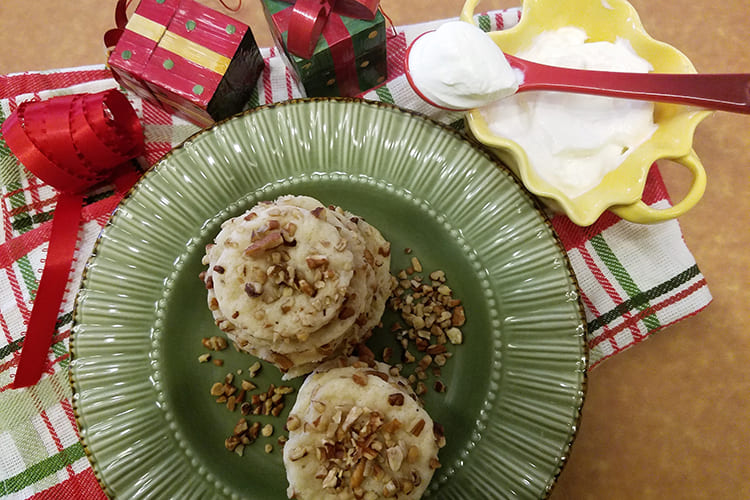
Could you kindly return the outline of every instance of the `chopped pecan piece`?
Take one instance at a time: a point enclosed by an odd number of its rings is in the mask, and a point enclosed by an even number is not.
[[[394,406],[402,406],[404,403],[404,394],[402,393],[393,393],[388,396],[388,401],[389,405]]]
[[[306,258],[306,263],[310,269],[315,269],[320,267],[327,266],[329,261],[326,256],[320,255],[311,255]]]
[[[272,352],[271,355],[275,364],[279,367],[282,372],[286,372],[293,366],[293,362],[286,356],[280,353]]]
[[[410,432],[415,436],[419,436],[424,428],[425,426],[425,421],[424,419],[420,419],[412,428]]]
[[[245,283],[244,290],[247,295],[251,297],[257,297],[261,295],[263,290],[262,285],[256,282],[249,282]]]
[[[362,373],[363,372],[355,372],[352,374],[352,378],[355,383],[361,386],[365,386],[368,384],[367,375]]]
[[[244,250],[244,254],[247,256],[255,256],[267,250],[278,247],[284,243],[283,237],[280,231],[274,230],[267,233],[261,238],[254,242]]]
[[[296,461],[302,458],[307,455],[308,452],[306,448],[302,447],[295,447],[295,448],[291,450],[288,456],[289,460],[294,461]]]

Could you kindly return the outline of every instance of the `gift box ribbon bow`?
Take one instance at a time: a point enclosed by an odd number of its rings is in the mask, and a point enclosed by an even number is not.
[[[374,0],[283,0],[289,3],[293,3],[294,7],[289,20],[289,28],[287,37],[287,51],[304,59],[310,59],[331,13],[366,20],[374,20],[379,2]]]
[[[0,131],[8,147],[23,165],[37,177],[58,190],[58,196],[46,259],[30,317],[13,388],[27,387],[36,383],[43,372],[73,260],[83,205],[84,193],[98,184],[111,180],[118,192],[125,192],[137,180],[137,170],[117,172],[117,167],[142,154],[144,149],[143,130],[136,113],[123,93],[113,89],[104,92],[53,97],[45,101],[38,100],[22,102],[4,122]]]

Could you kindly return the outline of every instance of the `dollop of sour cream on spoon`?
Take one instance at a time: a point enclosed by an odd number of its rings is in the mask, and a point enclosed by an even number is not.
[[[447,109],[468,109],[480,107],[515,93],[523,73],[511,67],[503,53],[488,35],[476,26],[462,21],[444,23],[434,31],[428,32],[420,36],[409,49],[408,63],[408,73],[415,87],[432,103]]]

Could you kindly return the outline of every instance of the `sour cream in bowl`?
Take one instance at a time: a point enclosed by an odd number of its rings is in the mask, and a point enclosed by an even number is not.
[[[514,141],[524,149],[531,166],[539,176],[571,198],[575,198],[599,185],[607,173],[617,168],[632,151],[651,137],[657,128],[653,120],[654,106],[652,102],[560,92],[532,91],[516,94],[480,107],[479,111],[493,133]],[[568,68],[639,73],[649,72],[652,68],[650,63],[636,54],[626,39],[618,38],[613,42],[602,41],[587,43],[588,35],[579,27],[563,27],[555,30],[546,31],[535,37],[530,47],[516,55],[530,61]]]
[[[526,91],[469,111],[465,118],[469,131],[515,172],[527,188],[554,211],[565,213],[578,226],[591,226],[607,209],[632,222],[652,223],[675,218],[693,207],[700,199],[705,188],[705,171],[692,147],[694,129],[711,111],[691,106],[538,91]],[[672,46],[655,40],[646,33],[633,7],[626,0],[524,0],[519,24],[507,30],[491,32],[488,37],[505,53],[552,65],[625,72],[697,73],[688,58]],[[659,159],[669,159],[686,167],[694,178],[687,194],[672,207],[649,207],[641,199],[650,167]],[[460,18],[465,22],[473,22],[473,11],[479,0],[467,0]]]

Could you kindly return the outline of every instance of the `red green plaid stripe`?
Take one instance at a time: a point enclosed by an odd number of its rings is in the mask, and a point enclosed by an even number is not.
[[[40,384],[25,391],[7,391],[0,394],[0,404],[4,410],[13,409],[12,415],[4,415],[0,422],[0,447],[2,454],[0,460],[0,495],[9,498],[104,498],[79,440],[70,400],[70,391],[67,381],[67,374],[63,371],[44,378]]]
[[[6,75],[0,75],[0,99],[20,95],[24,93],[48,89],[66,88],[81,83],[111,78],[110,72],[99,65],[88,67],[37,72],[21,73]]]

